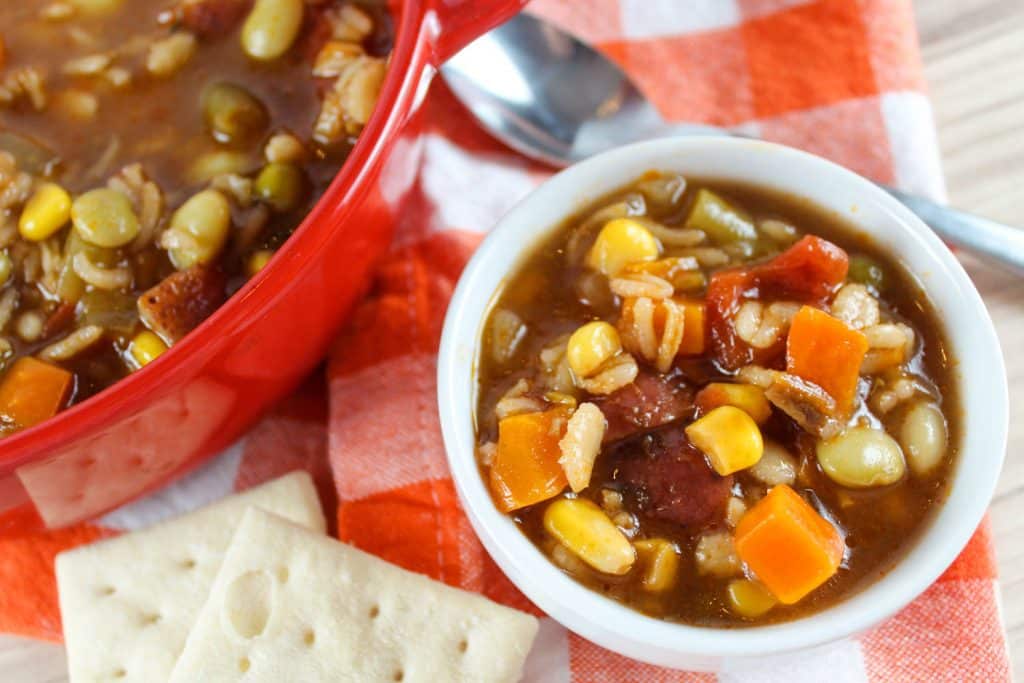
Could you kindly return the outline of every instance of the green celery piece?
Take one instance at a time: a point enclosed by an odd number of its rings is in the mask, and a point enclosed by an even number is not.
[[[703,188],[698,191],[692,208],[685,222],[685,228],[701,230],[715,243],[724,244],[741,241],[751,241],[757,239],[757,232],[751,217],[747,212],[733,205],[712,191]]]
[[[885,272],[883,267],[872,258],[862,255],[855,255],[850,258],[848,277],[852,281],[872,287],[877,291],[881,291],[884,287],[885,283]]]
[[[136,304],[136,298],[126,293],[115,291],[93,290],[82,295],[78,308],[78,322],[82,325],[94,324],[125,336],[131,335],[135,330],[139,319]]]

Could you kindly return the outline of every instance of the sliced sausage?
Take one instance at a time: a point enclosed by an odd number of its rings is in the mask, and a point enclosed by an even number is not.
[[[141,321],[169,345],[178,341],[207,318],[225,300],[225,277],[218,269],[197,265],[185,271],[175,272],[141,295],[136,302]]]
[[[605,443],[611,443],[636,433],[658,427],[688,415],[693,409],[693,390],[678,378],[669,378],[641,370],[634,382],[601,399],[598,404],[608,423],[608,428],[605,435]]]
[[[733,480],[732,476],[722,477],[711,469],[703,455],[687,438],[682,425],[669,425],[660,429],[630,438],[613,445],[606,456],[610,459],[614,481],[622,484],[627,505],[636,513],[646,517],[683,526],[706,525],[723,519]]]

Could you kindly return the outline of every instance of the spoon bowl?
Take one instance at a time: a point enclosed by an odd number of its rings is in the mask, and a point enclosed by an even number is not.
[[[703,135],[745,136],[732,130],[694,123],[668,123],[617,65],[588,45],[555,26],[529,14],[520,14],[470,44],[442,67],[441,72],[449,87],[493,136],[520,153],[556,167],[565,167],[610,149],[638,141],[664,137]],[[1024,231],[947,207],[926,198],[910,195],[893,188],[885,188],[950,244],[962,248],[1024,276]]]

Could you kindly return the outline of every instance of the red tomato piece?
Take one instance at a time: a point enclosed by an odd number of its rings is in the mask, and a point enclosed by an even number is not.
[[[807,304],[823,304],[846,278],[849,262],[846,252],[837,245],[809,234],[782,253],[765,263],[748,268],[719,271],[712,276],[707,289],[707,316],[713,353],[717,361],[726,369],[737,369],[752,362],[765,364],[781,353],[783,347],[779,345],[763,350],[753,348],[740,339],[735,330],[733,320],[744,298],[772,301],[785,299]]]
[[[849,260],[845,250],[832,243],[813,235],[807,235],[787,250],[766,263],[752,267],[751,272],[762,293],[776,299],[790,299],[809,304],[823,304],[845,279],[849,268]]]

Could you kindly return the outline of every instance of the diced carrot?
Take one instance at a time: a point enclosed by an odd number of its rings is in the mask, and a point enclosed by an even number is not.
[[[695,356],[703,354],[706,347],[707,334],[706,317],[706,305],[704,301],[676,297],[671,300],[683,313],[683,334],[676,352],[676,356]],[[632,337],[635,321],[634,314],[637,298],[628,297],[623,300],[621,309],[622,313],[617,324],[620,335],[627,340]],[[668,316],[668,307],[660,301],[656,301],[653,310],[653,322],[655,338],[661,340],[665,332],[666,320]]]
[[[787,340],[787,371],[819,386],[835,399],[838,411],[847,415],[853,407],[861,365],[869,346],[868,340],[864,334],[847,326],[844,322],[818,309],[805,306],[793,317]]]
[[[679,346],[678,355],[683,356],[693,356],[703,354],[706,346],[707,331],[706,324],[706,306],[704,302],[686,299],[676,299],[676,303],[682,307],[684,312],[684,329],[683,338]]]
[[[840,532],[792,489],[785,485],[777,485],[743,516],[737,526],[735,534],[735,545],[738,556],[781,603],[794,604],[825,582],[836,573],[845,552],[845,542]]]
[[[51,417],[61,410],[72,388],[73,378],[71,373],[61,368],[30,357],[22,357],[8,370],[0,384],[0,415],[16,424],[18,428],[29,428]]]
[[[570,411],[564,408],[556,408],[543,412],[530,413],[506,417],[499,422],[499,437],[497,451],[490,470],[490,485],[498,506],[502,511],[507,512],[540,502],[559,494],[568,484],[563,470],[557,459],[562,455],[558,444],[565,432]]]

